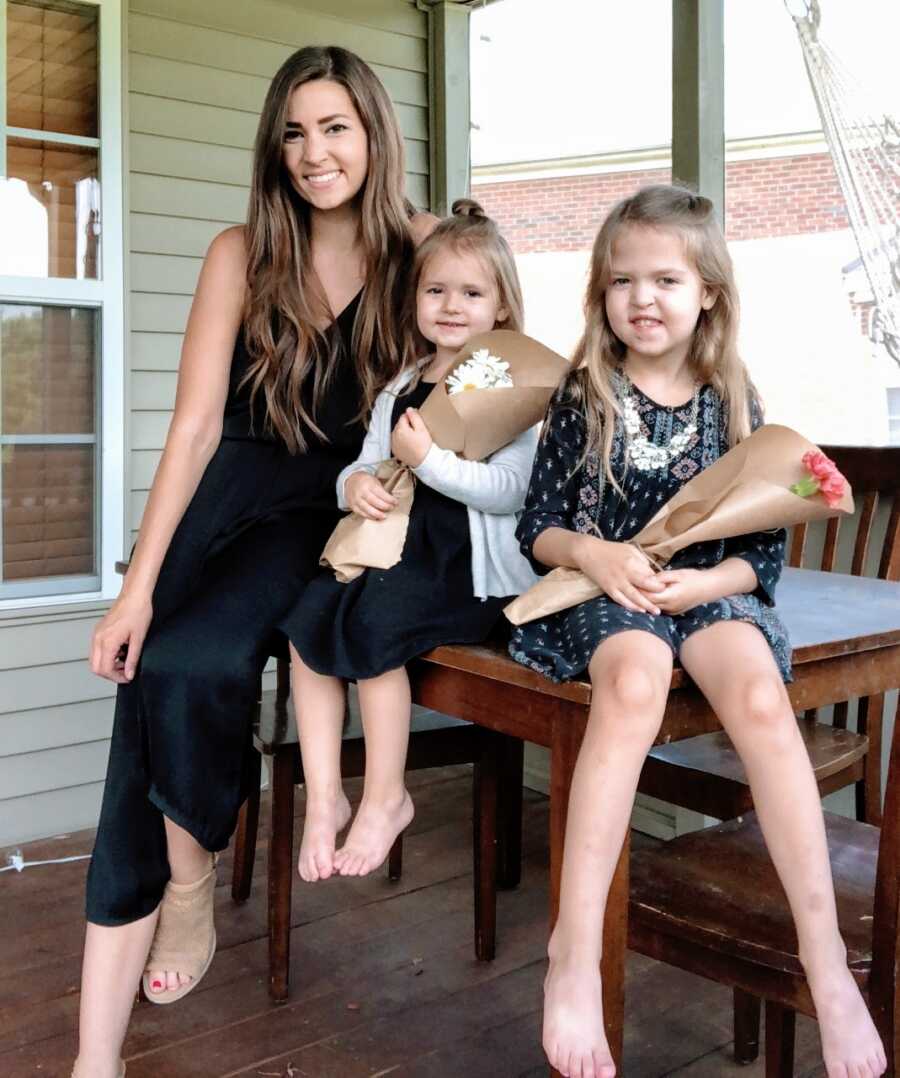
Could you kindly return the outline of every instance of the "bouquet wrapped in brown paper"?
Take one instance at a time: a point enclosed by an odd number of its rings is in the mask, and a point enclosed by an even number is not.
[[[766,424],[721,457],[709,467],[687,482],[631,540],[657,567],[665,566],[677,552],[696,542],[730,538],[754,532],[780,528],[854,511],[852,493],[847,483],[814,445],[788,427]],[[558,567],[504,609],[507,619],[517,625],[566,609],[602,594],[602,589],[578,569]]]
[[[506,330],[496,330],[474,336],[456,358],[450,370],[436,385],[418,411],[435,444],[470,460],[483,460],[541,421],[551,397],[569,365],[563,357],[523,334]],[[398,502],[383,521],[369,520],[354,512],[339,522],[322,552],[319,564],[333,568],[337,579],[345,583],[358,577],[367,567],[387,569],[400,562],[414,495],[414,476],[408,467],[393,459],[380,464],[375,475]]]

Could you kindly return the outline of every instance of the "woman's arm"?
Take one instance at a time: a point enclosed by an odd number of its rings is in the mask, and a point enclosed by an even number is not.
[[[128,571],[119,597],[95,629],[90,663],[94,672],[120,683],[132,679],[152,614],[151,598],[161,567],[173,535],[220,440],[232,353],[241,320],[246,282],[246,255],[242,226],[223,231],[210,246],[199,279],[186,330],[179,369],[175,408],[160,463],[155,476]],[[124,662],[116,658],[124,644],[128,648]]]

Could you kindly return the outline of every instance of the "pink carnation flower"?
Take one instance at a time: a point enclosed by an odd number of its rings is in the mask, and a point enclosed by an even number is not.
[[[833,461],[820,451],[808,451],[802,458],[802,463],[809,473],[807,477],[790,488],[792,492],[806,498],[815,493],[821,493],[830,508],[837,508],[847,489],[847,482]]]

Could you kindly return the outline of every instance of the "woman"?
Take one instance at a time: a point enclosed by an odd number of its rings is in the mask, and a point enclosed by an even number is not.
[[[121,594],[94,631],[92,670],[119,683],[106,789],[88,881],[86,942],[82,978],[78,1078],[111,1078],[124,1073],[120,1051],[139,977],[151,1002],[172,1002],[191,990],[208,967],[215,949],[212,909],[215,852],[226,847],[247,789],[250,729],[259,675],[280,636],[279,626],[316,569],[319,552],[336,519],[335,478],[360,450],[366,415],[378,391],[407,361],[411,341],[399,326],[416,234],[428,231],[429,219],[416,215],[404,196],[403,142],[387,94],[367,65],[345,49],[304,48],[285,61],[269,88],[257,135],[247,227],[230,228],[213,240],[202,269],[185,336],[173,420]]]

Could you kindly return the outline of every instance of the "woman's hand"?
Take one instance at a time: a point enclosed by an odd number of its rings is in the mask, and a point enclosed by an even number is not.
[[[680,614],[696,606],[709,602],[718,597],[710,586],[709,570],[686,569],[661,571],[655,577],[664,589],[654,594],[654,600],[664,613],[672,615]]]
[[[397,505],[397,500],[384,486],[381,481],[363,470],[350,475],[344,483],[344,499],[351,510],[368,519],[380,521],[385,519],[387,513]]]
[[[152,616],[152,605],[149,598],[132,596],[123,591],[107,613],[95,627],[92,638],[90,664],[93,672],[118,684],[130,682],[133,678]]]
[[[412,468],[418,467],[424,460],[433,442],[427,427],[416,409],[407,408],[398,420],[391,437],[391,451],[395,457]]]
[[[609,598],[632,612],[645,612],[656,615],[661,612],[655,600],[662,588],[659,575],[653,569],[645,555],[636,547],[628,543],[607,541],[593,536],[581,535],[577,554],[578,568],[599,586]]]

